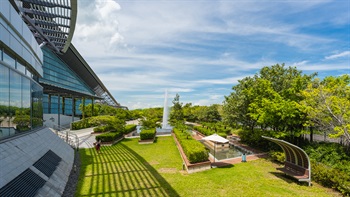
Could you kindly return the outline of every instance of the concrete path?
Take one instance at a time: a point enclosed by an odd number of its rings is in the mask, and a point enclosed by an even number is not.
[[[79,148],[90,148],[94,147],[93,144],[93,143],[97,141],[95,139],[96,134],[93,134],[93,128],[84,128],[86,129],[75,130],[71,130],[70,132],[77,135],[79,139]]]

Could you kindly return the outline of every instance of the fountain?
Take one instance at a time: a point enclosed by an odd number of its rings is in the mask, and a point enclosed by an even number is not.
[[[165,93],[164,106],[163,113],[163,117],[162,128],[158,128],[156,129],[157,133],[170,133],[172,131],[172,127],[169,125],[168,124],[169,111],[168,106],[168,93],[166,88]]]

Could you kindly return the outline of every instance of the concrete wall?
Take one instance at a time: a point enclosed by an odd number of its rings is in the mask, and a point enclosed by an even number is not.
[[[44,121],[44,125],[51,128],[54,128],[54,125],[58,125],[58,114],[44,114],[43,117]],[[81,119],[77,117],[74,117],[74,120],[72,120],[72,116],[60,115],[60,125],[62,126],[66,126],[70,124],[70,123],[76,121]]]

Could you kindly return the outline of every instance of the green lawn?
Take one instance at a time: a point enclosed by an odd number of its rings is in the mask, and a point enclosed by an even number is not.
[[[101,150],[101,154],[96,154],[95,149],[81,149],[80,153],[82,165],[81,166],[80,179],[77,190],[76,196],[187,196],[287,196],[341,196],[340,194],[331,190],[315,184],[311,187],[298,183],[293,180],[286,177],[281,173],[275,169],[277,165],[265,159],[261,159],[245,163],[236,164],[225,168],[217,168],[202,172],[192,174],[188,174],[182,171],[182,161],[172,137],[158,137],[156,143],[139,145],[137,139],[126,139],[113,146],[103,146]]]

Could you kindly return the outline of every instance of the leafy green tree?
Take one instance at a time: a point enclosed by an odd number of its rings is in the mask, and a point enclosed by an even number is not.
[[[183,122],[184,120],[184,116],[182,107],[182,103],[180,103],[180,98],[179,94],[176,94],[176,95],[173,101],[172,100],[173,106],[170,113],[170,121],[173,125],[177,122]]]
[[[275,137],[282,137],[287,135],[294,136],[299,136],[303,130],[303,125],[306,120],[306,114],[299,103],[303,98],[300,94],[316,74],[307,75],[303,75],[302,72],[293,67],[286,68],[284,64],[281,65],[277,64],[270,67],[263,67],[258,74],[253,77],[247,77],[239,81],[239,84],[233,87],[234,92],[232,92],[230,96],[226,97],[223,105],[224,117],[224,121],[229,123],[230,127],[238,124],[252,131],[258,126],[264,130],[270,128],[274,130]]]
[[[330,137],[335,137],[344,136],[347,142],[350,143],[350,85],[350,75],[341,75],[343,76],[336,77],[330,76],[321,81],[318,78],[308,85],[307,89],[302,92],[302,94],[306,99],[301,103],[305,106],[305,110],[310,120],[305,124],[309,126],[314,126],[319,128],[325,131],[330,134]]]
[[[161,119],[160,120],[159,114],[161,113],[160,110],[162,109],[150,108],[151,109],[146,109],[142,111],[144,112],[140,122],[142,126],[142,129],[153,129],[159,127],[161,127],[160,123],[159,123]]]

